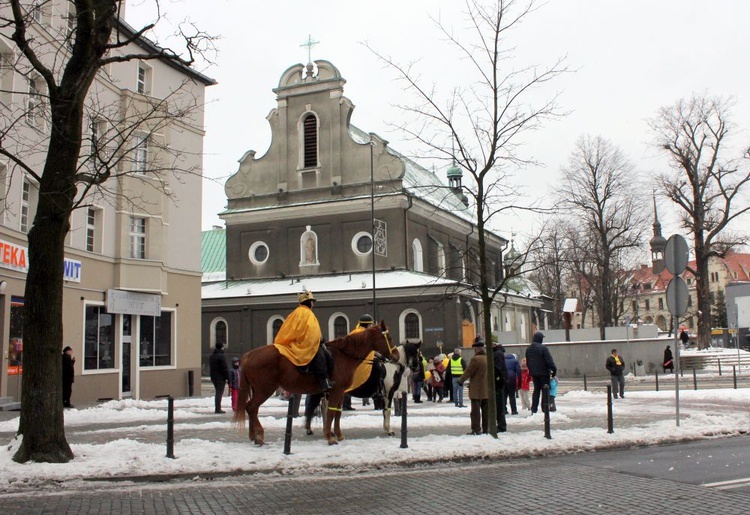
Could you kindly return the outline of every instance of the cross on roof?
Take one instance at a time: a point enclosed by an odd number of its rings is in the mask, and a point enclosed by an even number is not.
[[[311,36],[310,33],[308,36],[308,40],[304,43],[299,46],[303,47],[307,47],[308,49],[308,63],[311,63],[311,50],[312,46],[313,46],[320,43],[319,41],[313,41]]]

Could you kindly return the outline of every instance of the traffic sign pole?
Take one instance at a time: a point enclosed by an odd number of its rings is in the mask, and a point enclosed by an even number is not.
[[[687,302],[689,294],[685,281],[678,276],[686,269],[689,257],[689,249],[685,238],[679,235],[672,235],[668,240],[664,251],[665,265],[667,269],[673,276],[667,287],[667,302],[669,310],[675,321],[674,342],[676,355],[675,374],[675,395],[676,425],[680,427],[679,400],[679,379],[681,370],[680,363],[680,346],[678,335],[679,318],[687,312]]]

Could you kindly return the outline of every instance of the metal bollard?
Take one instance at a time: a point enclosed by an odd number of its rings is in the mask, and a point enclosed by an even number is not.
[[[737,381],[736,366],[734,365],[732,365],[733,373],[733,379],[734,389],[737,389]]]
[[[584,387],[584,391],[587,391],[587,378],[585,374],[583,376]]]
[[[295,398],[294,394],[289,396],[288,405],[287,420],[286,424],[285,433],[284,446],[283,453],[287,455],[291,454],[291,448],[292,430],[294,410]]]
[[[400,448],[408,448],[407,437],[407,393],[402,391],[401,404],[401,441]]]
[[[544,385],[542,391],[542,407],[544,415],[544,435],[546,439],[551,439],[550,426],[549,403],[549,385]]]
[[[659,382],[658,371],[655,371],[655,384],[656,390],[658,393],[659,389]]]
[[[697,382],[696,370],[697,369],[693,368],[693,376],[694,390],[696,390],[698,389]]]
[[[721,361],[720,357],[719,359],[717,359],[718,366],[718,370],[719,376],[722,376]]]
[[[167,449],[166,458],[175,459],[174,452],[174,398],[170,395],[160,395],[155,398],[167,398],[168,402],[167,411],[167,443],[166,441]]]
[[[189,369],[188,374],[188,397],[193,397],[194,393],[194,371]]]
[[[607,432],[610,434],[614,433],[613,426],[613,420],[612,397],[612,386],[608,384],[607,389]]]

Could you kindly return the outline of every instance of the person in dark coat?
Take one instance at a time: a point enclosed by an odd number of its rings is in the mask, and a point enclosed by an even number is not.
[[[621,356],[618,355],[617,349],[612,349],[611,354],[607,359],[605,365],[609,371],[611,380],[613,398],[618,398],[618,390],[619,392],[619,397],[624,399],[624,387],[625,383],[624,378],[624,373],[625,363]]]
[[[522,372],[519,361],[514,354],[505,354],[505,365],[507,374],[504,393],[506,398],[503,402],[507,414],[507,404],[510,403],[510,411],[513,416],[518,414],[516,399],[516,393],[517,389],[520,385]]]
[[[665,374],[668,368],[670,373],[674,373],[674,368],[673,355],[671,349],[668,344],[664,352],[663,363],[663,370]]]
[[[62,375],[63,405],[66,409],[75,407],[70,403],[72,392],[72,385],[74,381],[74,366],[76,358],[73,355],[71,346],[67,346],[63,349],[62,358]]]
[[[221,403],[225,388],[230,379],[226,359],[224,355],[223,344],[220,342],[215,345],[215,348],[209,359],[210,373],[211,380],[215,388],[215,413],[220,414],[226,413],[221,408]]]
[[[549,384],[550,377],[556,376],[557,368],[548,348],[543,345],[544,334],[537,331],[533,336],[531,345],[526,350],[525,355],[527,364],[534,386],[532,397],[531,413],[534,414],[538,411],[540,395],[544,386]],[[548,409],[544,405],[543,410]]]
[[[489,421],[487,407],[488,400],[487,367],[487,358],[485,350],[484,342],[480,340],[476,340],[472,346],[475,352],[463,374],[455,380],[462,389],[465,381],[469,380],[469,397],[471,401],[471,409],[470,413],[471,427],[471,434],[476,435],[487,434]]]
[[[507,374],[505,363],[505,356],[504,347],[499,344],[494,344],[493,359],[495,378],[495,398],[496,408],[497,432],[506,432],[507,428],[506,417],[507,411],[505,406],[507,394],[506,392]]]

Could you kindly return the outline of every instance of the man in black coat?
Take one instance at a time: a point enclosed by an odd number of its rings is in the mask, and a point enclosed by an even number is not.
[[[66,346],[63,351],[62,358],[62,378],[63,400],[63,404],[65,408],[73,408],[74,406],[69,402],[72,394],[72,384],[74,381],[74,370],[75,358],[72,353],[72,347]]]
[[[618,354],[617,349],[612,349],[611,354],[606,360],[605,365],[611,376],[611,381],[613,398],[618,399],[618,390],[620,398],[624,398],[624,385],[625,387],[624,375],[625,363],[621,356]]]
[[[537,332],[533,335],[532,344],[526,350],[525,355],[527,364],[534,386],[534,391],[532,397],[532,404],[531,409],[533,415],[538,410],[540,394],[544,386],[549,384],[550,377],[554,377],[557,372],[557,368],[548,348],[542,344],[544,336],[542,332]]]
[[[497,432],[506,432],[507,428],[506,417],[506,408],[505,404],[506,396],[506,391],[507,373],[505,365],[505,354],[503,345],[494,343],[493,359],[495,374],[495,398],[496,406],[497,428]]]
[[[209,359],[210,373],[211,380],[215,388],[215,413],[220,414],[226,413],[221,408],[221,403],[226,384],[229,382],[229,373],[227,364],[223,349],[224,345],[220,342],[215,345],[215,348]]]

